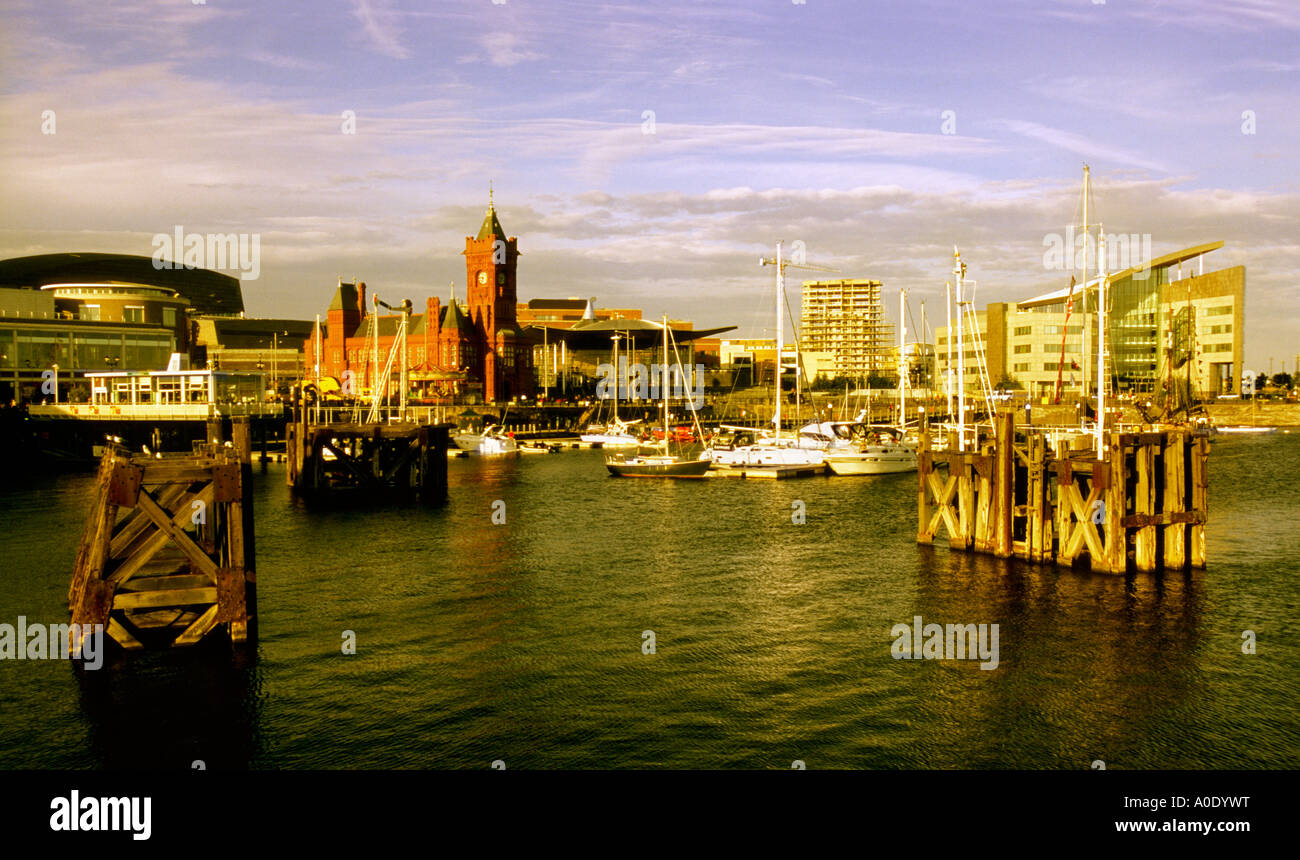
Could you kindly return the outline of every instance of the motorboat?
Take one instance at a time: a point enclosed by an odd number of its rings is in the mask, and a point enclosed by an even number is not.
[[[904,443],[898,430],[883,428],[871,428],[857,438],[853,444],[845,448],[826,452],[823,457],[825,463],[835,475],[871,475],[909,472],[918,470],[918,459],[916,449]]]
[[[478,443],[477,452],[481,455],[518,455],[519,447],[512,435],[505,433],[499,425],[489,425],[484,431]]]
[[[640,439],[631,432],[631,428],[636,422],[627,422],[619,419],[615,419],[602,428],[598,425],[589,426],[586,432],[580,434],[580,441],[587,444],[604,448],[637,448],[641,443]]]

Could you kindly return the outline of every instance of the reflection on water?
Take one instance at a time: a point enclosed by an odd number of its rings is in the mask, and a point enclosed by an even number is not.
[[[915,545],[915,475],[791,481],[622,481],[607,477],[599,451],[509,460],[451,460],[448,506],[357,511],[312,509],[291,498],[278,465],[260,473],[256,490],[260,628],[256,657],[236,666],[227,647],[126,657],[80,678],[67,663],[0,662],[0,767],[186,767],[197,758],[210,767],[484,767],[501,758],[511,767],[787,767],[797,758],[814,768],[1086,768],[1097,758],[1112,768],[1296,767],[1299,762],[1296,562],[1280,530],[1300,513],[1287,473],[1300,454],[1300,437],[1218,442],[1211,460],[1210,570],[1187,574],[1106,576]],[[72,475],[0,494],[1,620],[67,618],[63,600],[91,479]],[[894,660],[890,630],[920,615],[927,623],[999,624],[999,666],[984,672],[976,661]],[[1241,633],[1258,634],[1259,654],[1241,654]],[[654,631],[655,653],[642,653],[643,631]],[[806,507],[806,524],[790,520],[796,501]],[[341,653],[348,633],[356,638],[356,656]],[[504,503],[504,524],[491,520],[497,502]]]
[[[253,654],[232,654],[228,646],[206,642],[199,648],[134,655],[120,654],[98,671],[76,671],[82,710],[88,727],[90,754],[99,765],[111,769],[147,769],[170,770],[197,766],[207,769],[246,768],[259,752],[257,734],[260,682]]]

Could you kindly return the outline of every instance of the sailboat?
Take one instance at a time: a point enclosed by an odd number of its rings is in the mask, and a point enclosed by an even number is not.
[[[622,454],[613,454],[606,458],[607,469],[614,477],[702,477],[711,465],[710,461],[671,455],[669,448],[672,435],[669,425],[669,331],[668,320],[666,315],[663,319],[663,358],[662,401],[664,437],[652,447],[662,448],[662,453],[640,454],[629,456]]]
[[[899,420],[896,428],[863,426],[851,446],[826,452],[822,459],[835,475],[861,475],[909,472],[918,470],[918,459],[915,447],[905,443],[904,438],[907,431],[906,412],[906,390],[908,371],[905,346],[906,326],[906,290],[900,292],[899,359],[898,372]]]
[[[586,444],[603,448],[638,448],[641,443],[638,437],[632,433],[631,428],[640,420],[626,421],[619,419],[617,411],[619,392],[619,382],[614,385],[613,412],[610,422],[603,426],[592,425],[579,435],[580,441]],[[618,369],[618,335],[613,338],[613,367]]]
[[[781,389],[781,375],[783,367],[784,271],[787,264],[782,258],[782,243],[778,241],[775,259],[760,258],[760,265],[775,265],[777,272],[777,303],[775,400],[772,435],[756,434],[752,441],[744,439],[746,431],[753,433],[755,429],[727,426],[721,428],[730,433],[715,440],[700,454],[700,458],[725,467],[738,467],[821,466],[827,443],[809,434],[799,433],[793,436],[782,436],[781,419],[782,394]]]

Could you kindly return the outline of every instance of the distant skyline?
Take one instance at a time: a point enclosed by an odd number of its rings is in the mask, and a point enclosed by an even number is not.
[[[884,284],[891,316],[901,287],[938,322],[954,244],[978,282],[977,304],[1020,299],[1068,284],[1069,273],[1044,268],[1045,236],[1063,233],[1075,216],[1083,162],[1092,166],[1096,215],[1109,233],[1150,234],[1154,256],[1217,239],[1226,245],[1206,258],[1206,270],[1246,265],[1246,366],[1291,370],[1300,351],[1300,242],[1300,5],[1291,0],[1048,0],[853,2],[770,0],[644,4],[508,0],[280,4],[205,0],[128,0],[106,4],[27,1],[0,10],[0,201],[0,258],[77,250],[151,255],[153,235],[183,231],[260,234],[260,277],[242,282],[248,315],[310,318],[326,309],[336,280],[359,278],[388,300],[464,293],[463,241],[481,222],[491,180],[502,225],[520,240],[519,298],[596,296],[598,304],[740,328],[737,336],[771,335],[772,270],[756,266],[779,240],[804,242],[808,260]],[[828,275],[791,269],[789,300],[797,315],[798,282]]]

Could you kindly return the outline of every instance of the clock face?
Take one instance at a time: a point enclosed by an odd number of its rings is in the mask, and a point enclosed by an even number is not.
[[[478,284],[486,284],[487,280],[487,273],[483,271],[480,271],[477,276]]]

